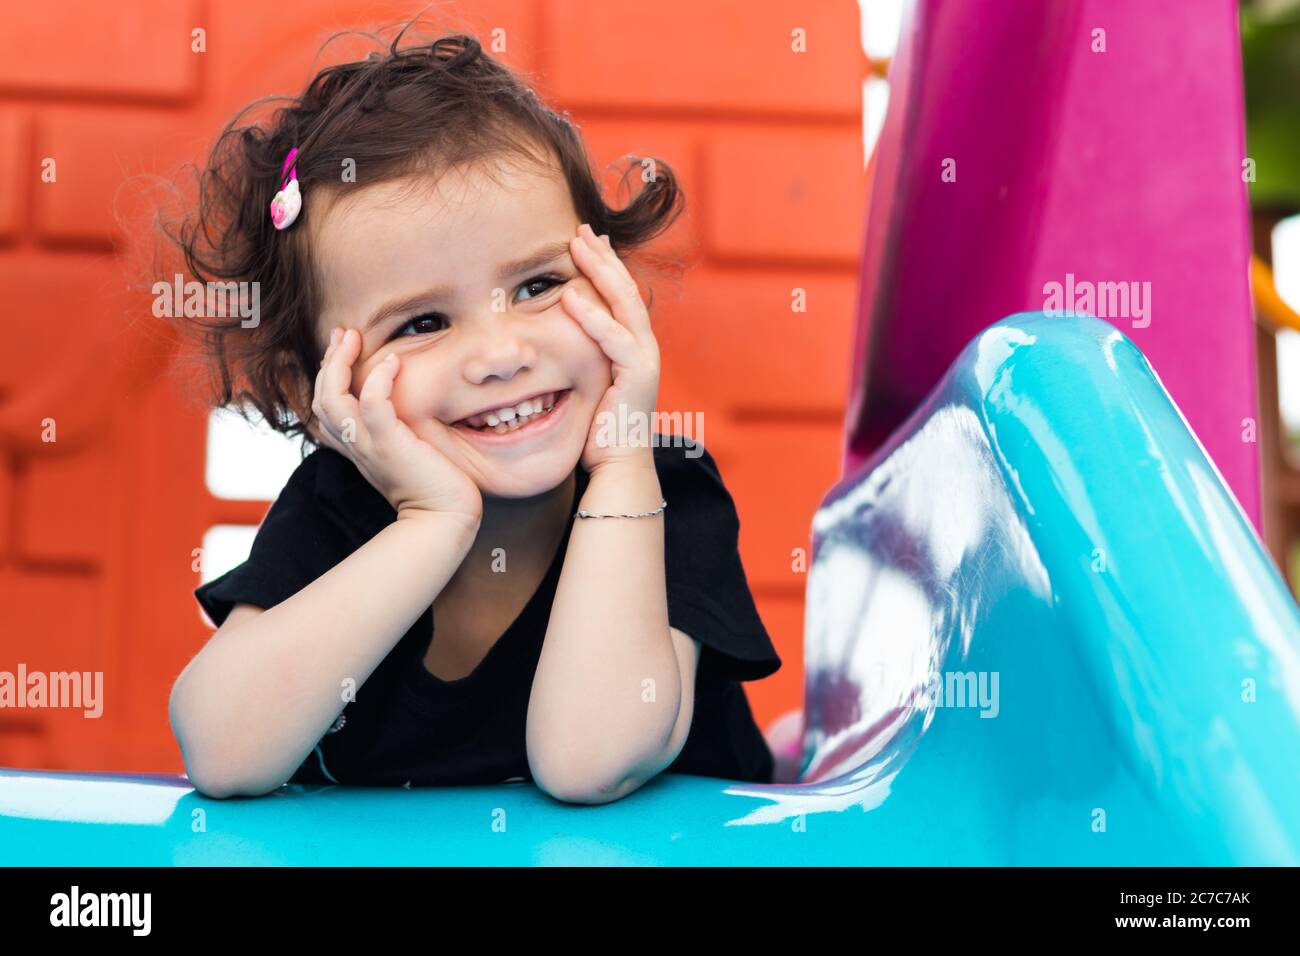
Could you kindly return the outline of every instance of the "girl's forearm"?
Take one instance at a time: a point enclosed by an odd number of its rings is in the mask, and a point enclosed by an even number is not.
[[[575,519],[531,692],[526,733],[530,768],[536,781],[548,790],[612,792],[630,775],[651,767],[654,773],[666,749],[681,706],[681,678],[669,628],[665,581],[664,512],[652,517]],[[607,463],[593,472],[579,508],[598,513],[615,514],[654,511],[663,500],[651,448],[632,457]]]
[[[444,587],[466,556],[478,531],[463,521],[434,513],[409,511],[332,569],[288,599],[210,641],[189,664],[174,686],[169,707],[171,722],[192,779],[212,796],[253,795],[273,790],[288,779],[343,710],[350,687],[357,697],[365,693],[364,682]]]

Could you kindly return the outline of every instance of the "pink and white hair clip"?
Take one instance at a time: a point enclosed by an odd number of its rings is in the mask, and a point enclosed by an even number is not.
[[[295,146],[289,152],[283,165],[279,190],[271,202],[270,209],[272,222],[277,230],[284,230],[295,222],[301,210],[302,200],[295,162],[299,150]]]

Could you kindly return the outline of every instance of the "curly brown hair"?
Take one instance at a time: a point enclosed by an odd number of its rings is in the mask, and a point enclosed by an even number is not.
[[[376,34],[365,34],[381,46],[364,59],[322,68],[299,97],[292,97],[263,125],[245,120],[253,109],[286,98],[268,97],[246,105],[226,124],[198,177],[198,204],[176,223],[158,222],[164,236],[177,247],[192,278],[200,282],[257,282],[260,320],[250,329],[239,318],[176,316],[178,332],[197,349],[190,359],[207,373],[206,405],[231,408],[251,423],[253,411],[274,430],[313,446],[311,397],[322,354],[313,331],[321,296],[305,228],[275,230],[268,212],[289,150],[297,146],[297,177],[304,194],[353,188],[455,167],[491,165],[484,161],[509,155],[536,163],[541,155],[558,161],[578,216],[623,254],[647,243],[665,231],[684,210],[684,197],[671,167],[661,160],[629,155],[623,178],[653,161],[653,176],[641,178],[645,186],[620,210],[606,206],[579,133],[570,119],[547,108],[522,78],[488,54],[471,34],[452,33],[427,42],[402,44],[409,22],[387,46]],[[341,182],[345,160],[351,160],[356,184]],[[647,260],[676,265],[671,259]]]

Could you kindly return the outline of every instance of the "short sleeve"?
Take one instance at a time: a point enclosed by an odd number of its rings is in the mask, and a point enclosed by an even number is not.
[[[268,609],[288,599],[330,569],[341,558],[337,553],[339,540],[314,496],[314,463],[309,458],[292,475],[262,520],[246,560],[224,574],[198,587],[194,592],[195,598],[216,626],[220,627],[236,604],[245,603]]]
[[[731,496],[710,453],[698,442],[694,447],[657,447],[662,492],[668,504],[665,514],[665,575],[669,623],[701,643],[700,675],[741,681],[757,680],[778,671],[782,663],[773,646],[751,594],[738,548],[739,519]]]

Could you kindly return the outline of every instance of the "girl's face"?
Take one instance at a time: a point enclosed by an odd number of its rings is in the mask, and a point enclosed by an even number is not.
[[[559,303],[565,286],[608,311],[609,306],[573,262],[568,246],[580,225],[565,183],[558,171],[502,166],[490,178],[475,169],[449,169],[433,186],[408,179],[359,188],[316,215],[305,209],[323,292],[323,311],[317,318],[316,335],[323,354],[334,326],[359,330],[363,346],[353,367],[352,394],[358,398],[367,376],[393,350],[402,362],[391,397],[398,417],[475,481],[484,496],[527,497],[548,492],[565,481],[580,458],[597,407],[612,379],[609,359]],[[519,404],[523,399],[569,390],[564,406],[549,414],[560,416],[541,434],[504,443],[481,439],[454,424],[478,412]]]

